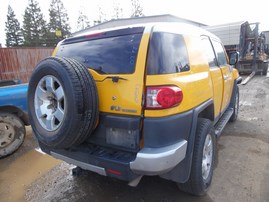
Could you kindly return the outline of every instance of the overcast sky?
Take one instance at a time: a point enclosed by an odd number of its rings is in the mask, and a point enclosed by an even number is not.
[[[168,0],[160,1],[156,0],[140,0],[141,5],[146,16],[152,15],[171,14],[183,18],[185,18],[210,25],[220,24],[244,20],[248,20],[250,22],[260,22],[260,31],[269,30],[269,8],[267,3],[263,0],[248,1],[244,0]],[[98,8],[100,5],[108,20],[111,16],[113,11],[113,1],[118,1],[123,10],[123,17],[129,17],[131,13],[131,0],[62,0],[63,4],[67,11],[69,18],[69,22],[73,32],[77,30],[76,22],[79,14],[79,10],[82,10],[88,17],[91,22],[98,18]],[[5,43],[5,25],[8,6],[9,4],[11,6],[22,26],[23,14],[28,4],[28,0],[0,0],[1,5],[0,10],[0,42],[4,47]],[[48,21],[48,12],[50,0],[38,0],[41,10],[44,15],[46,20]]]

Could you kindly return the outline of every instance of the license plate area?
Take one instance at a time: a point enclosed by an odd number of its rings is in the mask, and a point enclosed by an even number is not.
[[[110,127],[112,128],[106,128],[106,142],[108,145],[115,146],[123,147],[129,149],[134,150],[138,148],[139,142],[139,130],[135,130],[119,128],[114,128]]]

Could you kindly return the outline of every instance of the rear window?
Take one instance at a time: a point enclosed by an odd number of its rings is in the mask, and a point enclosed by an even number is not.
[[[131,34],[119,36],[110,37],[106,38],[100,38],[93,40],[82,41],[78,43],[74,43],[66,44],[61,45],[56,55],[57,56],[73,58],[83,63],[86,67],[91,68],[95,70],[101,74],[129,74],[134,72],[138,49],[142,35],[141,33],[137,34]]]
[[[184,39],[182,35],[170,33],[160,32],[153,32],[150,41],[148,56],[147,65],[147,74],[151,75],[158,74],[165,74],[189,71],[190,67],[189,62],[187,51]]]

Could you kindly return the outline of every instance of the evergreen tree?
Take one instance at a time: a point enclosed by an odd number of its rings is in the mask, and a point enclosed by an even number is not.
[[[77,22],[77,28],[78,32],[80,30],[82,30],[86,28],[90,27],[90,23],[88,17],[80,11],[79,14],[79,16]]]
[[[8,9],[7,20],[5,24],[6,26],[6,30],[5,28],[6,34],[6,46],[8,47],[12,47],[21,46],[23,43],[23,35],[21,30],[19,21],[16,18],[16,16],[13,10],[9,4]]]
[[[24,14],[23,18],[23,30],[24,42],[24,46],[35,46],[33,47],[42,46],[46,46],[46,37],[47,31],[46,26],[46,22],[44,19],[38,2],[34,0],[29,0],[29,2]]]
[[[49,43],[53,46],[54,46],[62,39],[67,37],[71,34],[70,31],[70,26],[68,22],[69,18],[68,17],[67,12],[61,0],[51,0],[51,2],[49,10],[49,14],[50,20],[48,26],[50,34]]]
[[[144,16],[143,11],[143,9],[140,4],[139,0],[131,0],[132,8],[132,13],[131,17],[133,18],[135,17],[139,17]]]

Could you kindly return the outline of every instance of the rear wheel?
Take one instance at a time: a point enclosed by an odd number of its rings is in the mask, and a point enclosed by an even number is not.
[[[20,118],[15,115],[8,113],[0,113],[0,158],[4,157],[11,154],[17,150],[22,144],[24,140],[26,131],[25,132],[25,127],[23,123]]]
[[[95,82],[92,77],[87,68],[78,62],[72,59],[54,57],[50,57],[40,62],[37,66],[30,79],[28,93],[28,101],[29,117],[32,128],[35,135],[40,142],[50,147],[57,148],[68,148],[74,145],[78,145],[87,139],[94,129],[98,118],[98,97]]]
[[[211,121],[207,119],[199,118],[197,125],[196,135],[192,160],[192,164],[191,173],[189,178],[187,182],[183,183],[178,183],[179,189],[185,192],[195,195],[200,196],[205,194],[211,183],[213,174],[215,154],[216,147],[214,130]]]

